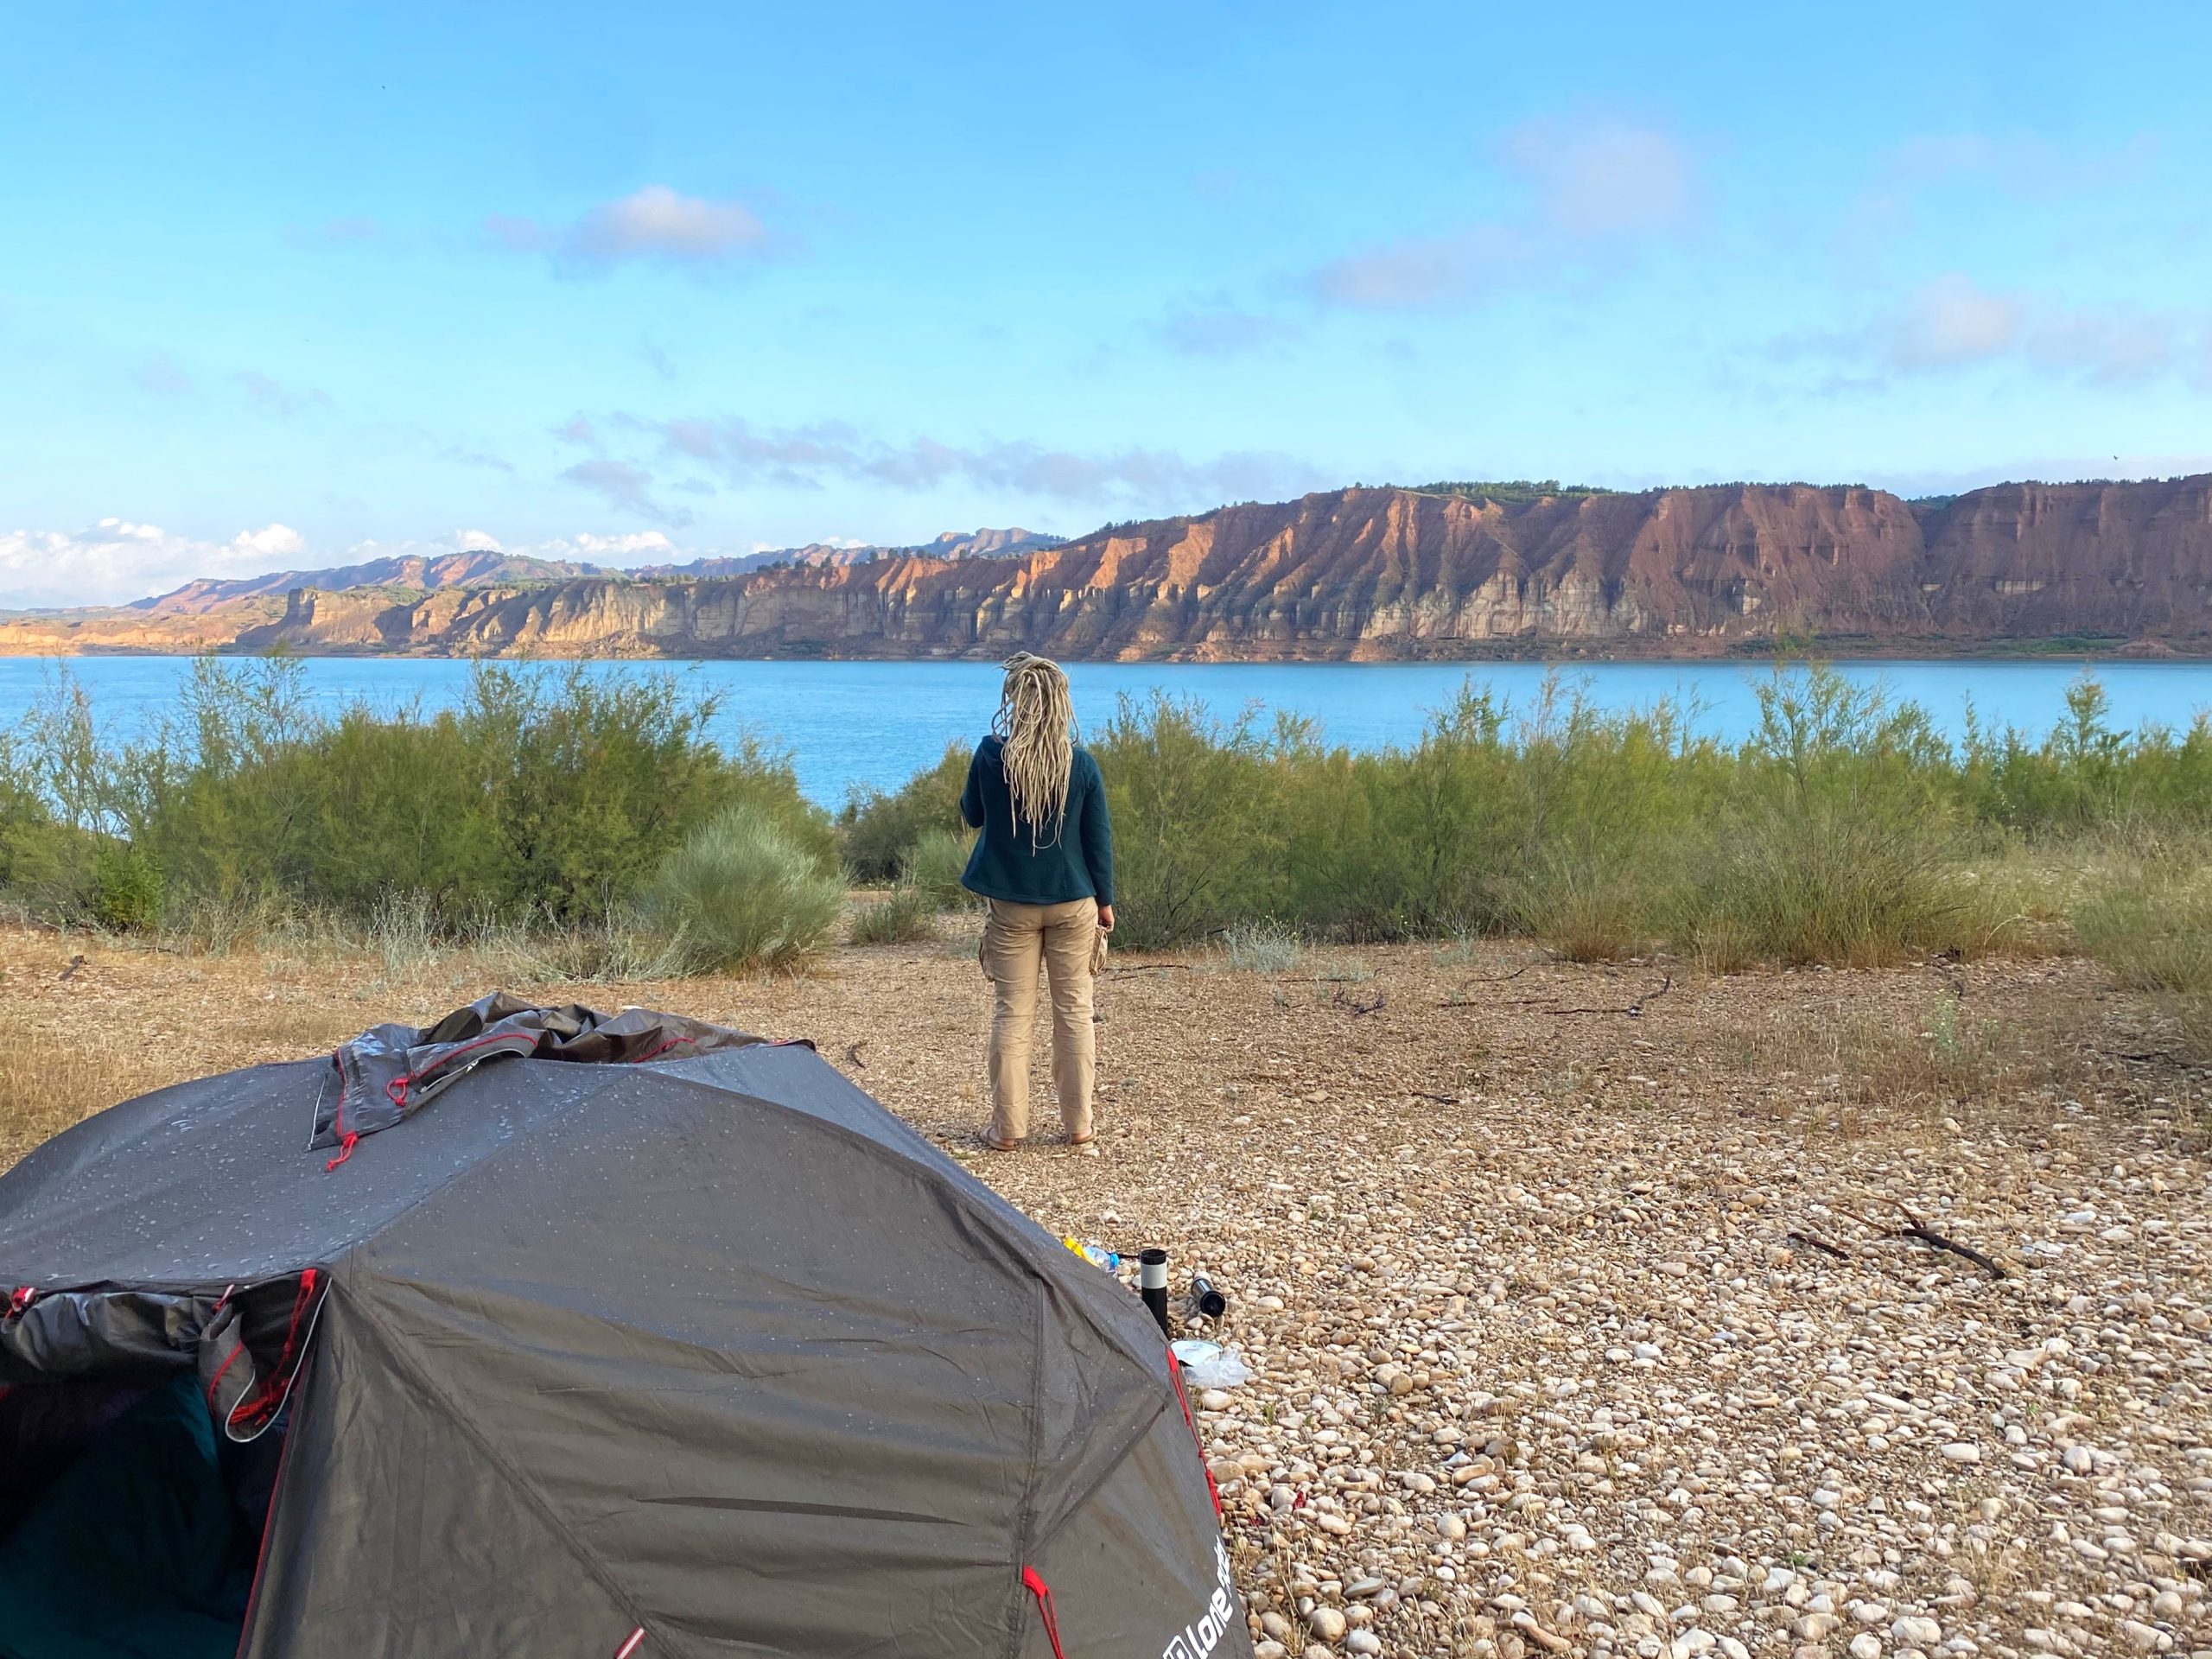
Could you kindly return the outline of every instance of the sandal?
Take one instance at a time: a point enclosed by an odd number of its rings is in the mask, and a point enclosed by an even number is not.
[[[979,1143],[984,1149],[996,1153],[1011,1153],[1020,1149],[1021,1142],[1014,1141],[1004,1141],[995,1138],[988,1130],[979,1133],[976,1138]]]

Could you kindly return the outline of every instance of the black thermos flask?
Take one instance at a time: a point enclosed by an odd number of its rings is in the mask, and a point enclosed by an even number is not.
[[[1141,1298],[1165,1336],[1169,1331],[1167,1294],[1167,1253],[1164,1249],[1149,1248],[1141,1251],[1140,1257],[1139,1288]]]

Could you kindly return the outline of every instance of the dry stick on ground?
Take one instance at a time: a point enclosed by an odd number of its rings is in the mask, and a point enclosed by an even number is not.
[[[1540,1011],[1552,1016],[1618,1014],[1631,1017],[1641,1017],[1649,1003],[1667,993],[1672,983],[1671,971],[1667,971],[1660,986],[1624,1007],[1580,1007],[1544,1009]]]
[[[2165,1064],[2188,1070],[2202,1066],[2204,1063],[2182,1054],[2164,1051],[2139,1052],[2115,1051],[2111,1057],[2125,1064]]]
[[[1802,1244],[1840,1260],[1853,1260],[1848,1250],[1808,1232],[1802,1230],[1790,1230],[1785,1234],[1785,1242]]]
[[[1901,1228],[1886,1228],[1853,1211],[1841,1211],[1882,1238],[1905,1239],[1921,1243],[1939,1251],[1953,1254],[1974,1263],[1999,1280],[2010,1277],[2005,1268],[1990,1257],[1929,1227],[1900,1201],[1891,1198],[1885,1200],[1904,1217],[1907,1224]]]
[[[1553,960],[1548,955],[1533,959],[1510,973],[1497,976],[1479,976],[1463,979],[1458,989],[1462,993],[1471,985],[1503,983],[1518,978],[1537,966],[1544,965]],[[1443,1001],[1437,1005],[1440,1008],[1450,1008],[1491,1005],[1486,999],[1463,998],[1455,995],[1454,999]]]

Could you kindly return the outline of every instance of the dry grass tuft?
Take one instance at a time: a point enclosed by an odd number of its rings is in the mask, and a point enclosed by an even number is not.
[[[1741,1034],[1737,1060],[1747,1072],[1793,1084],[1800,1102],[1783,1113],[1816,1126],[1853,1131],[1870,1116],[2011,1116],[2037,1103],[2088,1086],[2094,1073],[2094,1058],[2084,1034],[2064,1020],[2020,1021],[1980,1013],[1970,998],[1945,987],[1902,1007],[1804,1006],[1777,1008]]]
[[[127,1044],[99,1045],[63,1039],[31,1027],[14,1033],[0,1049],[0,1168],[10,1165],[54,1134],[117,1103],[179,1079],[163,1057],[149,1057]]]

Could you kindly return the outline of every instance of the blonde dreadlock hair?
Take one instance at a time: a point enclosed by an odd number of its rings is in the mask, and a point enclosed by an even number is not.
[[[1065,817],[1074,749],[1074,715],[1068,677],[1056,662],[1024,652],[1006,659],[1001,702],[992,728],[1002,741],[1002,763],[1009,790],[1014,830],[1028,824],[1033,850],[1048,823],[1056,841]]]

